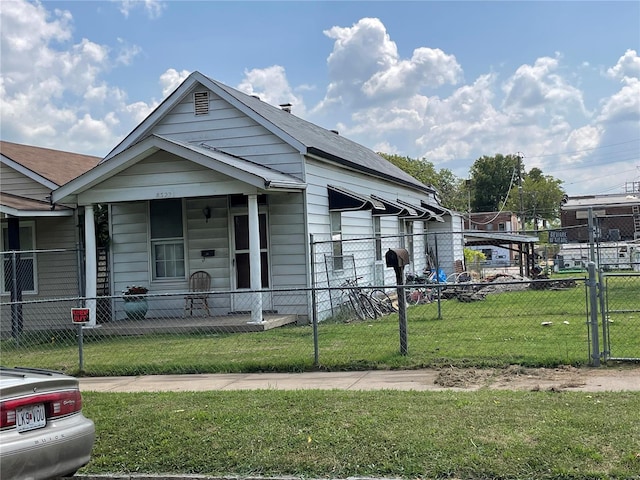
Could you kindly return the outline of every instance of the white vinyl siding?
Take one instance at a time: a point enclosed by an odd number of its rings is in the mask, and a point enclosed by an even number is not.
[[[152,133],[191,143],[206,143],[228,153],[233,154],[262,165],[274,168],[281,172],[302,178],[303,172],[302,157],[299,152],[227,102],[212,92],[209,92],[209,114],[195,116],[193,95],[187,95],[182,102],[172,109],[154,128]]]
[[[19,172],[8,166],[0,162],[0,176],[2,184],[2,192],[37,200],[45,201],[51,193],[50,189]]]

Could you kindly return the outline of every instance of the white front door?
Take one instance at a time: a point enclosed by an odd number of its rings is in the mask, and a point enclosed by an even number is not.
[[[232,276],[234,289],[239,292],[251,290],[251,269],[249,249],[249,219],[248,214],[233,214],[232,219],[233,225],[232,232],[233,236],[232,241],[233,250],[232,255]],[[261,289],[270,289],[270,275],[268,246],[267,217],[266,213],[258,213],[259,224],[261,271]],[[238,293],[233,295],[232,304],[232,311],[251,311],[251,294]],[[273,310],[270,291],[262,294],[263,310]]]

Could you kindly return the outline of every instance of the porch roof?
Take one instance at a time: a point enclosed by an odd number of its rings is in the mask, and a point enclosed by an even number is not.
[[[516,233],[479,231],[464,232],[465,245],[469,246],[492,245],[498,246],[511,244],[536,243],[540,240],[537,236],[528,235],[524,235]]]
[[[52,217],[69,216],[73,215],[73,210],[64,206],[56,206],[55,210],[50,203],[45,201],[32,199],[7,193],[3,193],[0,197],[0,212],[4,217],[8,216],[19,217]]]
[[[75,201],[76,195],[84,192],[140,161],[159,151],[165,151],[210,169],[240,180],[261,190],[299,191],[306,189],[306,183],[294,177],[219,150],[205,143],[192,144],[154,134],[133,145],[111,158],[109,162],[103,162],[93,169],[59,188],[52,193],[52,200],[55,204]]]

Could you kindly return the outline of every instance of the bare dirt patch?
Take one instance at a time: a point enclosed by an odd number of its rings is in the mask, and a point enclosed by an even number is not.
[[[554,368],[529,368],[518,366],[510,366],[503,369],[494,368],[480,369],[472,369],[451,367],[443,368],[439,370],[434,382],[438,386],[446,388],[473,389],[483,388],[538,391],[543,390],[555,391],[566,390],[599,391],[616,390],[624,389],[635,390],[640,389],[638,373],[639,369],[634,367],[628,368],[578,368],[571,366],[561,366]]]

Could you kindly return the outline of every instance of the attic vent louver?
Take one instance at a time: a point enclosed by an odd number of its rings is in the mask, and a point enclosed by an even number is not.
[[[209,91],[204,91],[202,92],[195,92],[194,95],[195,115],[207,115],[209,112]]]

